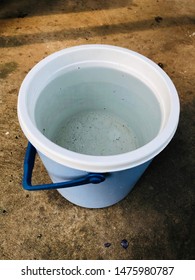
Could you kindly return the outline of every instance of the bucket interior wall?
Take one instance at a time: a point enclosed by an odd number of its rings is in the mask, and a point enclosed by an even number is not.
[[[142,81],[126,72],[110,67],[105,67],[82,64],[73,66],[60,72],[52,79],[42,91],[36,103],[34,114],[36,125],[41,132],[49,139],[59,145],[70,150],[83,154],[94,155],[99,156],[120,154],[134,150],[150,142],[160,131],[162,123],[162,113],[161,106],[154,92]]]

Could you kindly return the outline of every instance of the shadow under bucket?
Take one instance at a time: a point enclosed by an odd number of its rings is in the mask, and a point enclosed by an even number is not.
[[[132,51],[117,47],[105,45],[84,45],[66,49],[55,53],[42,60],[28,73],[21,86],[18,101],[18,118],[23,131],[29,141],[25,159],[23,184],[24,188],[30,190],[51,189],[55,188],[67,199],[73,203],[87,208],[98,208],[110,206],[123,199],[130,191],[148,166],[152,159],[165,148],[172,138],[177,128],[179,117],[179,101],[176,89],[170,79],[162,69],[152,61],[141,55]],[[54,184],[36,186],[31,186],[31,179],[36,149]]]

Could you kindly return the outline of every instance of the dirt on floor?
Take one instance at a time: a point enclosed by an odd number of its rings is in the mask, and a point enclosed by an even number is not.
[[[194,50],[195,30],[195,6],[193,0],[116,0],[108,1],[86,0],[55,0],[32,0],[26,1],[0,0],[0,117],[1,121],[0,150],[0,259],[164,259],[195,259],[195,220],[194,139],[195,134],[194,125],[194,94],[195,54]],[[20,86],[25,76],[34,65],[45,57],[54,52],[71,46],[96,43],[120,46],[133,50],[144,55],[160,65],[173,81],[178,91],[181,105],[180,122],[174,138],[164,151],[157,156],[130,194],[122,201],[111,207],[100,209],[87,209],[72,204],[61,196],[56,190],[49,191],[29,192],[22,189],[23,162],[27,141],[20,128],[17,116],[17,99]],[[34,176],[34,183],[43,183],[48,181],[48,177],[41,162],[37,158]],[[120,244],[123,239],[128,240],[128,246],[125,250]]]

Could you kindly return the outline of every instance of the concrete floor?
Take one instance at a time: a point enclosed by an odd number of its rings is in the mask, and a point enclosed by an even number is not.
[[[194,47],[195,34],[194,23],[195,6],[193,0],[116,0],[108,1],[86,0],[49,1],[25,0],[16,1],[0,0],[0,115],[1,121],[0,146],[0,259],[195,259],[195,230],[194,215],[195,211],[194,174],[194,63],[195,56]],[[101,43],[125,47],[143,54],[157,63],[161,63],[165,71],[172,79],[179,93],[181,105],[181,114],[179,126],[174,138],[168,146],[153,162],[131,193],[121,202],[111,207],[103,209],[84,209],[69,203],[55,191],[26,192],[21,185],[23,169],[23,160],[27,141],[19,126],[17,118],[17,98],[20,85],[28,71],[41,59],[54,52],[71,46],[92,43]],[[36,161],[34,183],[47,182],[48,178],[40,159]],[[125,250],[119,243],[125,238],[130,244]],[[105,247],[106,242],[112,243],[110,247]]]

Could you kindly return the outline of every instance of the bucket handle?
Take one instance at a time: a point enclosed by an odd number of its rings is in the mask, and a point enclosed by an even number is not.
[[[34,146],[29,142],[28,141],[28,145],[26,151],[24,162],[23,186],[24,189],[29,191],[44,190],[56,189],[73,187],[92,183],[93,184],[98,184],[104,181],[105,180],[105,176],[104,174],[96,173],[89,173],[86,175],[74,180],[63,182],[47,184],[37,185],[32,185],[31,181],[32,177],[32,174],[34,166],[36,153],[37,152]]]

